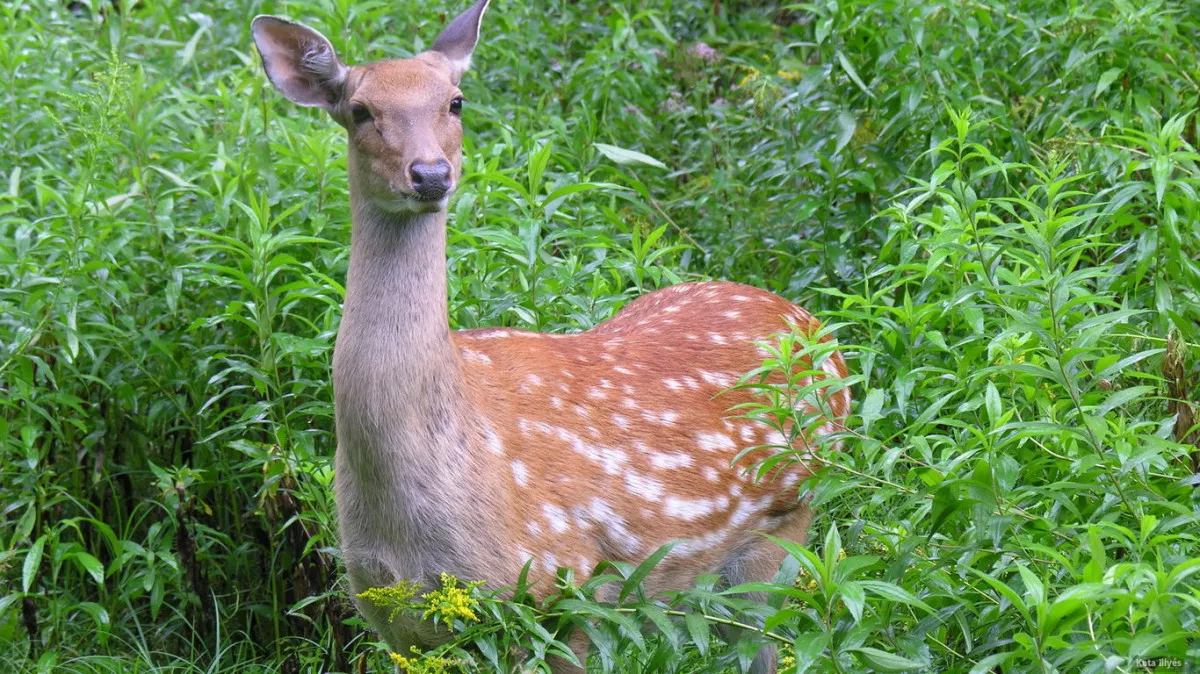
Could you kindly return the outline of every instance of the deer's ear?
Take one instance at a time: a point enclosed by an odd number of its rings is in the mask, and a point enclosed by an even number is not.
[[[437,37],[430,50],[444,56],[450,63],[452,80],[456,84],[460,81],[461,77],[469,68],[472,54],[478,42],[481,21],[489,5],[489,0],[478,0],[474,5],[455,18]]]
[[[338,58],[329,40],[317,31],[306,26],[269,15],[259,15],[252,21],[252,34],[269,80],[288,99],[302,106],[332,108],[340,100],[348,69]]]

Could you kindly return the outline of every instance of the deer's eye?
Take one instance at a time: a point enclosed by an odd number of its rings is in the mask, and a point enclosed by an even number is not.
[[[359,125],[372,120],[372,116],[370,111],[367,107],[360,104],[353,104],[350,109],[351,116],[354,124]]]
[[[465,100],[461,97],[455,97],[450,103],[450,113],[456,115],[460,115],[464,101]]]

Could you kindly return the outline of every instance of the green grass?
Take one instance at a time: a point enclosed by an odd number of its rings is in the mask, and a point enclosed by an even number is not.
[[[811,485],[819,512],[808,547],[794,549],[765,606],[746,607],[702,588],[677,599],[712,618],[660,623],[643,642],[628,616],[659,616],[635,591],[614,611],[568,586],[547,619],[594,620],[599,666],[622,672],[733,669],[740,649],[708,638],[710,623],[768,613],[771,637],[794,645],[788,665],[809,671],[1120,672],[1200,669],[1200,488],[1195,415],[1200,379],[1199,2],[1173,1],[837,0],[790,6],[753,2],[614,3],[495,1],[465,87],[466,179],[450,211],[451,320],[459,328],[504,324],[558,332],[590,327],[642,292],[685,279],[721,278],[759,285],[806,305],[832,324],[850,362],[856,407],[846,448]],[[295,110],[269,88],[249,39],[249,18],[261,11],[291,16],[324,31],[349,62],[408,55],[428,45],[454,7],[395,0],[147,2],[31,0],[0,6],[3,133],[0,137],[0,648],[0,671],[93,672],[317,672],[388,666],[340,587],[331,491],[333,432],[329,367],[347,261],[349,222],[342,131],[317,112]],[[548,645],[522,602],[482,599],[490,620],[467,631],[495,647]],[[654,161],[617,162],[606,145],[642,152]]]

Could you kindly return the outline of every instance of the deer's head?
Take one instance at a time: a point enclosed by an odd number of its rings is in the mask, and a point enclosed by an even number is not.
[[[272,16],[260,15],[253,20],[252,33],[270,82],[289,100],[303,106],[324,108],[349,133],[349,176],[361,197],[390,212],[430,212],[444,209],[461,175],[462,123],[459,115],[464,101],[457,84],[469,66],[489,0],[480,0],[452,21],[435,40],[431,49],[410,59],[382,61],[349,67],[340,60],[328,39],[312,28]]]

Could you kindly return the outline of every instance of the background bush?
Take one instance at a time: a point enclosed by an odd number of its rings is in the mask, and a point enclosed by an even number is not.
[[[768,617],[769,638],[789,644],[788,671],[1139,671],[1156,657],[1177,671],[1199,667],[1197,354],[1200,343],[1200,172],[1196,155],[1200,2],[834,0],[798,5],[751,2],[503,2],[489,12],[475,70],[466,80],[466,180],[450,217],[451,320],[460,328],[502,324],[561,332],[590,327],[639,293],[688,278],[727,278],[774,290],[834,322],[855,374],[853,438],[812,485],[819,513],[808,548],[796,548],[763,606],[745,606],[702,585],[678,600],[714,619],[655,620],[668,605],[629,594],[624,609],[601,605],[567,583],[554,615],[594,620],[602,667],[625,671],[708,671],[735,666],[755,645],[727,646],[708,636],[709,624],[746,612]],[[330,486],[333,444],[329,369],[350,239],[342,132],[319,113],[291,107],[266,84],[248,35],[254,13],[282,13],[324,30],[348,62],[407,56],[427,46],[454,7],[390,0],[157,2],[25,0],[0,6],[3,125],[0,166],[0,666],[5,671],[343,671],[386,662],[341,592]],[[479,644],[553,644],[517,602],[484,601],[496,622]],[[644,640],[627,617],[637,613],[661,628]],[[629,585],[635,569],[608,569]]]

